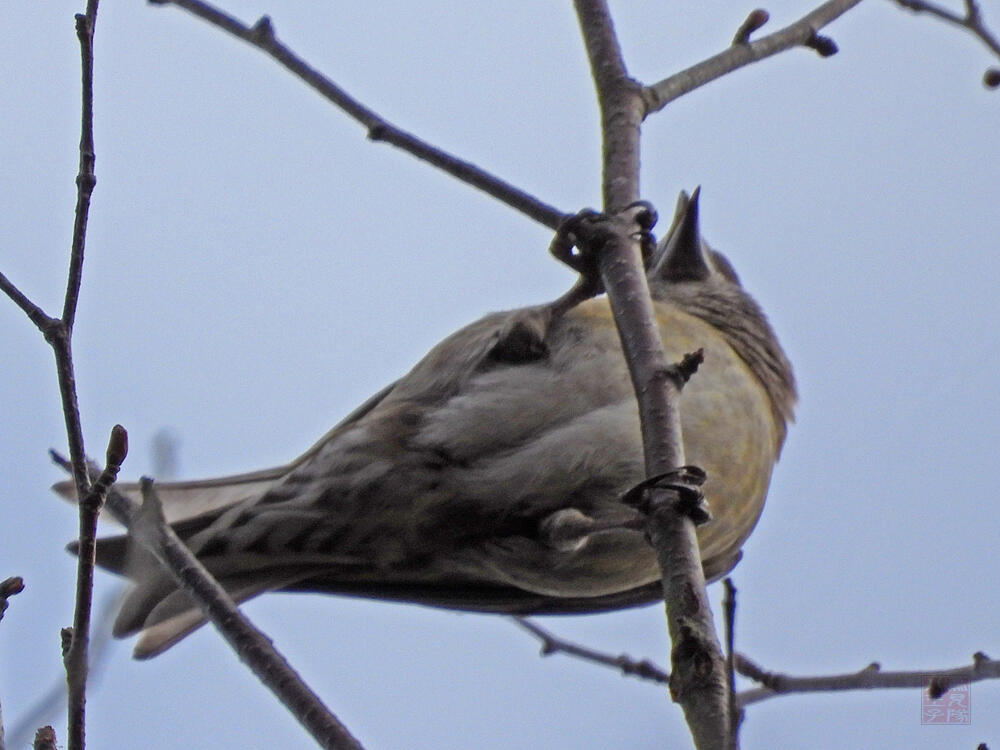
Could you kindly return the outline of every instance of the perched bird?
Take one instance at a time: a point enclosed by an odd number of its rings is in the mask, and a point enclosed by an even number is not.
[[[635,509],[621,502],[622,495],[645,478],[637,404],[608,301],[596,296],[555,315],[545,306],[488,315],[438,343],[410,372],[362,405],[297,460],[275,469],[210,480],[157,484],[165,512],[177,533],[238,602],[273,590],[319,592],[412,602],[461,610],[519,614],[585,613],[648,603],[661,598],[660,571]],[[759,516],[797,396],[792,369],[760,307],[743,289],[729,261],[706,245],[698,232],[697,191],[691,199],[682,193],[674,223],[649,262],[648,280],[668,361],[702,348],[705,360],[679,397],[686,460],[708,472],[703,491],[713,519],[697,529],[703,566],[709,580],[730,571]],[[114,626],[119,637],[141,632],[134,654],[141,659],[164,651],[204,622],[202,614],[143,549],[121,536],[99,540],[97,563],[134,579]],[[117,490],[137,496],[137,485],[119,484]]]

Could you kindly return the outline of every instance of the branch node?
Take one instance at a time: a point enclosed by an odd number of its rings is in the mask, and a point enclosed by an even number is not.
[[[8,606],[8,598],[21,592],[24,590],[24,583],[22,578],[18,576],[6,578],[0,585],[0,619],[1,621]]]
[[[81,13],[82,14],[75,14],[75,25],[77,34],[79,38],[83,38],[85,35],[89,37],[92,33],[92,29],[89,20],[86,15]]]
[[[700,348],[693,352],[685,354],[681,361],[673,365],[668,368],[668,375],[673,377],[678,390],[682,390],[683,387],[697,371],[704,360],[704,349]]]
[[[713,675],[713,644],[699,632],[693,623],[684,618],[678,624],[678,630],[674,645],[671,651],[671,672],[669,680],[669,687],[672,700],[678,703],[689,690],[696,690],[704,686]]]
[[[60,630],[61,653],[64,659],[69,655],[73,644],[75,631],[72,627],[65,627]]]
[[[128,435],[126,429],[118,423],[112,429],[106,454],[106,461],[109,469],[114,469],[115,473],[119,470],[127,455],[128,451]]]
[[[750,43],[750,36],[766,24],[770,18],[768,11],[762,8],[758,8],[750,12],[750,13],[738,29],[733,39],[732,46],[743,45]]]
[[[57,750],[57,738],[52,726],[48,725],[40,728],[36,731],[33,743],[33,750]]]
[[[989,89],[997,89],[1000,85],[1000,68],[990,67],[984,72],[983,81],[984,86]]]
[[[932,700],[936,700],[942,697],[950,688],[950,682],[939,676],[934,676],[929,682],[926,688],[929,696]]]
[[[276,41],[276,37],[271,19],[266,15],[262,15],[251,28],[250,32],[254,42],[263,46],[269,45]]]
[[[816,51],[822,57],[830,57],[838,52],[838,47],[832,38],[819,34],[814,30],[810,36],[803,44],[803,45]]]

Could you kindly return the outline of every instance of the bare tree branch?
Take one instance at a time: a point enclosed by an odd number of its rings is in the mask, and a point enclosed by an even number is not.
[[[93,130],[93,78],[94,56],[93,37],[99,0],[88,0],[86,14],[76,16],[77,34],[80,42],[82,63],[81,102],[81,135],[79,147],[80,158],[78,174],[76,179],[77,196],[70,262],[62,318],[62,322],[69,331],[73,328],[81,285],[86,235],[91,197],[96,183],[95,168],[95,148]]]
[[[15,576],[6,579],[0,583],[0,619],[1,621],[8,606],[8,598],[23,591],[24,587],[23,578]],[[4,750],[5,746],[5,737],[2,710],[0,710],[0,750]]]
[[[648,660],[637,661],[625,655],[613,656],[560,638],[528,619],[516,616],[513,620],[520,626],[536,637],[542,644],[541,655],[546,656],[558,653],[562,653],[605,666],[620,670],[623,675],[636,677],[664,684],[669,683],[669,674]]]
[[[54,730],[51,726],[46,726],[37,730],[34,740],[33,746],[33,750],[58,750],[57,745],[57,739]]]
[[[225,590],[180,539],[165,519],[151,479],[142,478],[143,505],[139,506],[130,498],[110,487],[107,497],[107,508],[133,539],[143,545],[157,560],[168,574],[183,588],[231,646],[240,658],[289,710],[306,730],[310,732],[320,746],[332,750],[362,750],[361,745],[303,680],[268,638],[245,617]],[[69,471],[73,465],[55,451],[49,451],[53,461]],[[96,466],[88,462],[88,468],[92,476],[97,476]]]
[[[67,284],[62,318],[56,319],[47,315],[4,276],[0,273],[0,287],[26,314],[53,347],[69,447],[80,511],[78,572],[72,643],[64,657],[68,687],[68,750],[84,750],[85,705],[90,621],[91,617],[96,528],[101,502],[101,491],[91,493],[85,462],[85,453],[72,363],[71,338],[79,295],[90,201],[96,181],[94,173],[93,106],[93,38],[98,0],[88,0],[86,13],[76,15],[76,29],[81,48],[82,72],[82,104],[79,172],[77,176],[77,202]]]
[[[829,0],[797,21],[778,31],[752,42],[744,43],[742,37],[750,37],[746,21],[740,28],[730,48],[646,88],[643,93],[649,113],[661,110],[672,101],[728,73],[796,46],[807,46],[817,50],[823,57],[831,54],[837,49],[828,38],[818,36],[818,31],[858,4],[862,0]]]
[[[8,597],[21,593],[24,589],[24,584],[23,579],[19,576],[12,576],[0,582],[0,619],[1,621],[8,606]]]
[[[427,162],[460,180],[488,194],[549,228],[555,229],[564,217],[564,213],[469,162],[464,161],[435,147],[390,123],[352,97],[328,78],[309,65],[277,39],[272,23],[267,16],[261,17],[252,27],[200,0],[149,0],[155,5],[175,5],[265,52],[293,74],[366,128],[370,140],[389,143]]]
[[[32,706],[22,711],[7,733],[10,739],[9,745],[15,748],[30,747],[37,728],[50,721],[65,709],[67,698],[65,678],[61,677],[54,681],[51,687],[35,701]],[[88,676],[88,685],[92,690],[100,672],[107,663],[107,657],[113,652],[109,647],[112,640],[112,623],[115,612],[120,605],[120,595],[112,595],[100,607],[91,628],[89,647],[90,662]],[[68,460],[64,468],[71,470]]]
[[[981,652],[976,652],[971,665],[937,670],[897,671],[882,671],[879,663],[873,663],[858,672],[821,676],[794,676],[765,670],[743,654],[734,653],[734,665],[739,674],[761,683],[761,687],[741,691],[735,694],[736,708],[740,710],[748,705],[784,695],[799,693],[902,688],[930,689],[933,697],[938,697],[951,688],[959,685],[1000,678],[1000,661],[991,659]],[[669,675],[655,664],[647,660],[639,660],[623,655],[615,656],[563,639],[525,618],[512,618],[541,642],[543,656],[560,653],[579,658],[585,661],[618,670],[627,675],[661,684],[669,681]]]
[[[92,607],[97,520],[108,489],[115,480],[127,453],[127,435],[121,425],[115,425],[111,433],[107,450],[106,466],[95,482],[83,492],[77,480],[80,515],[80,525],[77,588],[77,604],[75,608],[73,628],[63,630],[72,636],[64,650],[64,662],[67,673],[68,695],[68,747],[83,750],[85,743],[85,717],[86,689],[90,665],[90,630]],[[70,380],[69,387],[75,407],[76,397],[72,358],[69,348],[69,331],[62,340],[67,348],[57,366],[61,373],[68,372]],[[82,468],[84,482],[89,484],[85,456],[72,458],[72,468],[75,476]],[[80,435],[79,447],[82,451],[82,433],[78,410],[73,412],[73,426],[67,415],[67,432],[74,431]],[[85,542],[89,550],[87,564],[83,563]],[[57,349],[57,361],[61,357]]]
[[[725,592],[723,600],[725,652],[727,683],[727,694],[731,729],[730,733],[731,741],[730,750],[738,750],[738,732],[741,721],[741,712],[737,704],[735,685],[735,666],[736,662],[735,639],[736,594],[737,590],[730,577],[726,577],[723,582]]]
[[[893,0],[896,4],[917,14],[926,14],[931,15],[968,31],[982,41],[996,56],[1000,59],[1000,41],[985,24],[978,3],[973,0],[965,0],[965,14],[960,14],[926,0]]]
[[[927,0],[893,0],[898,6],[918,14],[927,14],[966,30],[978,38],[992,51],[994,55],[1000,58],[1000,41],[994,33],[987,27],[983,18],[981,8],[976,0],[964,0],[965,13],[961,14]],[[989,88],[997,88],[1000,84],[1000,69],[992,67],[986,70],[983,79],[984,84]]]
[[[361,745],[275,648],[271,640],[251,623],[239,610],[228,594],[180,539],[166,522],[151,479],[143,478],[142,483],[143,505],[139,507],[125,496],[115,493],[115,506],[124,510],[126,523],[130,535],[149,550],[182,588],[187,591],[243,661],[272,692],[322,747],[328,750],[363,750]]]
[[[847,690],[893,688],[929,688],[938,697],[952,687],[983,680],[1000,678],[1000,661],[990,659],[980,652],[975,654],[971,665],[946,670],[882,672],[879,663],[873,663],[858,672],[835,675],[808,677],[794,676],[766,671],[743,655],[737,655],[737,669],[739,673],[762,683],[762,687],[741,692],[736,696],[741,707],[783,694],[791,693],[824,692]]]
[[[671,491],[659,489],[651,491],[647,530],[660,566],[671,642],[671,695],[682,707],[697,748],[721,748],[727,746],[730,729],[724,662],[712,619],[693,521],[676,511]],[[646,474],[651,477],[675,471],[685,463],[677,400],[680,387],[666,361],[634,231],[624,224],[606,243],[598,258],[600,273],[612,307],[639,406]],[[639,199],[639,173],[640,127],[646,111],[640,86],[627,75],[608,7],[603,0],[576,0],[575,4],[597,90],[602,119],[604,208],[613,219],[623,220],[622,210]]]

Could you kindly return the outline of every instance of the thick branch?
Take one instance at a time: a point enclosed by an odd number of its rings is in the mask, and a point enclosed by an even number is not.
[[[742,67],[796,46],[809,46],[815,48],[814,41],[819,30],[859,3],[862,0],[829,0],[799,20],[776,32],[749,43],[735,43],[729,49],[675,74],[643,90],[649,113],[659,111],[672,101],[714,80]],[[830,47],[823,45],[821,49],[830,52]]]
[[[656,476],[675,470],[685,463],[677,402],[678,386],[666,361],[641,260],[641,253],[633,226],[621,211],[639,198],[639,135],[645,108],[639,87],[627,74],[606,3],[601,0],[576,0],[576,7],[601,108],[604,149],[604,197],[606,212],[621,223],[598,257],[600,273],[612,307],[639,405],[647,476]],[[651,499],[648,530],[661,570],[672,649],[671,693],[682,706],[697,748],[726,748],[730,732],[724,662],[714,627],[693,522],[675,511],[668,491],[654,490]]]
[[[150,0],[153,4],[177,6],[265,52],[293,74],[366,128],[370,140],[389,143],[433,165],[463,182],[479,189],[547,227],[556,229],[565,214],[475,165],[457,158],[396,127],[362,104],[325,76],[313,68],[277,39],[270,19],[265,16],[251,27],[200,0]]]

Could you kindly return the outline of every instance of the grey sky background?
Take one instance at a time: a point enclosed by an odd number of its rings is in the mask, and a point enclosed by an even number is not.
[[[869,0],[827,29],[842,51],[828,60],[798,49],[716,81],[653,117],[643,129],[643,193],[669,217],[678,191],[702,184],[702,227],[768,312],[797,370],[802,400],[762,518],[733,577],[739,590],[737,647],[770,669],[812,674],[859,670],[874,659],[890,670],[965,665],[977,649],[998,656],[997,509],[1000,420],[998,96],[979,83],[990,58],[978,41],[938,22],[905,14],[886,0]],[[99,456],[115,421],[128,427],[132,446],[123,477],[153,471],[152,436],[167,426],[180,438],[180,474],[193,478],[254,469],[290,460],[367,396],[405,372],[435,341],[486,312],[551,300],[574,278],[546,255],[549,231],[396,150],[366,142],[361,129],[255,51],[175,9],[105,0],[98,21],[96,87],[97,182],[75,344],[78,383],[88,450]],[[319,596],[267,595],[244,608],[368,748],[683,748],[690,741],[679,711],[660,688],[561,656],[541,660],[536,643],[505,619]],[[280,38],[386,118],[568,211],[599,204],[599,140],[592,86],[571,3],[232,2],[224,7],[247,21],[270,12]],[[18,309],[0,299],[0,576],[22,574],[27,584],[0,624],[0,696],[8,732],[61,673],[58,630],[71,622],[75,564],[62,547],[76,532],[76,514],[47,491],[60,476],[45,451],[65,445],[51,353]],[[72,221],[79,127],[79,61],[72,16],[84,2],[9,0],[0,34],[0,269],[53,313],[61,304]],[[309,739],[208,628],[152,662],[134,662],[127,643],[115,643],[88,703],[90,747],[309,747]],[[784,697],[750,708],[743,730],[744,748],[968,748],[1000,744],[1000,684],[972,685],[972,726],[922,727],[916,690]],[[613,5],[630,72],[649,83],[725,48],[751,4],[631,2]],[[667,662],[663,612],[653,607],[614,614],[543,620],[555,633],[613,652]],[[773,31],[813,7],[788,0],[767,3]],[[100,575],[99,600],[117,589],[118,580]],[[1000,4],[988,0],[982,10],[1000,28]]]

